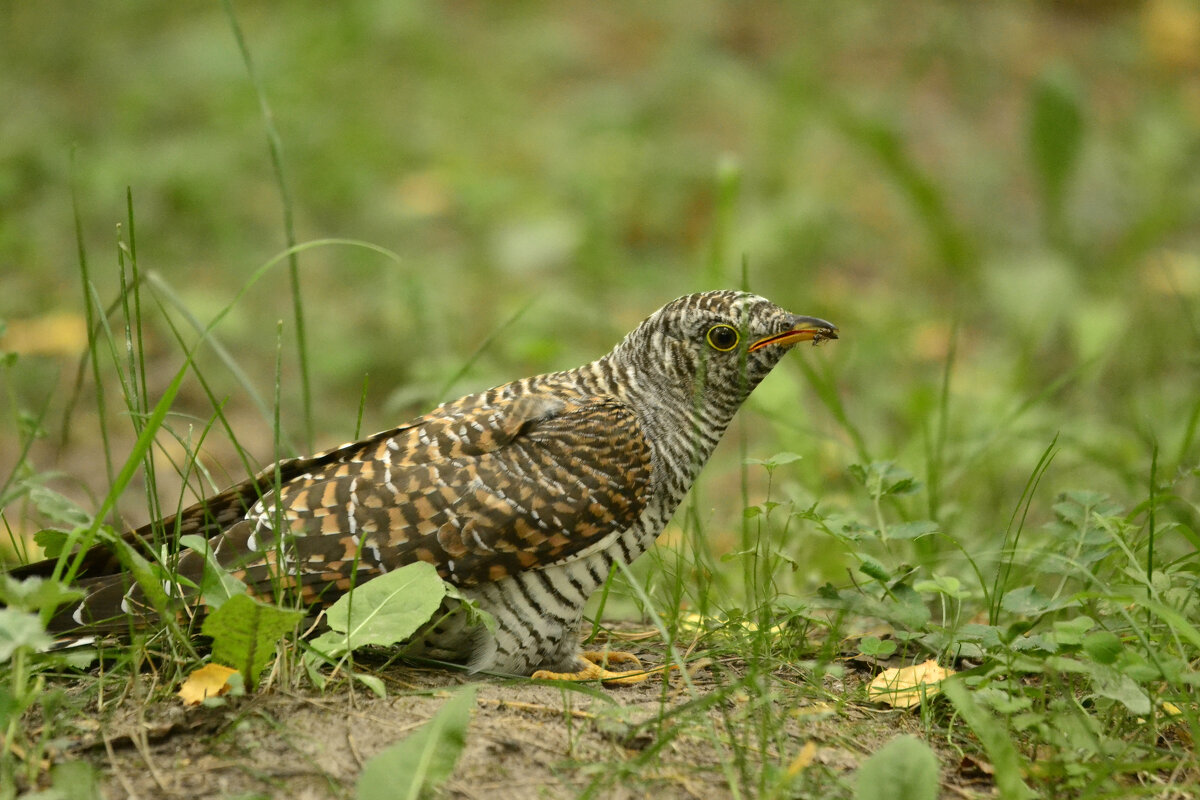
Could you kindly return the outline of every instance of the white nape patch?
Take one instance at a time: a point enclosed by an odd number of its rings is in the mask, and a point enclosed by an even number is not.
[[[123,597],[119,607],[120,607],[121,611],[127,614],[131,614],[132,612],[129,605],[129,599],[126,595],[125,597]]]
[[[445,563],[446,563],[446,567],[449,572],[454,573],[455,569],[455,564],[452,559],[448,559]]]
[[[82,618],[82,613],[86,604],[80,603],[75,609],[70,618],[77,624],[81,626],[85,624]]]

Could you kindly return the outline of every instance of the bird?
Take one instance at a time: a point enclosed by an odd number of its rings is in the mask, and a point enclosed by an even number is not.
[[[177,539],[188,534],[206,537],[216,560],[256,596],[269,597],[281,586],[313,610],[326,607],[353,587],[416,560],[433,564],[441,578],[496,619],[494,628],[468,624],[464,614],[448,613],[416,635],[407,652],[465,663],[470,669],[547,679],[621,681],[629,672],[608,670],[610,664],[639,661],[630,654],[603,654],[582,650],[577,632],[588,597],[606,581],[615,562],[630,564],[654,544],[748,395],[795,344],[838,339],[838,327],[819,318],[797,315],[747,291],[719,290],[686,295],[663,305],[599,359],[577,368],[529,377],[461,397],[396,427],[308,457],[281,460],[249,479],[158,522],[125,533],[125,540],[152,553],[148,543],[167,534],[178,557],[176,573],[197,582],[206,562],[196,550],[181,551]],[[155,613],[112,551],[101,544],[82,554],[75,584],[85,594],[54,614],[47,627],[59,635],[128,635],[131,628],[152,623]],[[53,558],[14,569],[16,577],[53,574]]]

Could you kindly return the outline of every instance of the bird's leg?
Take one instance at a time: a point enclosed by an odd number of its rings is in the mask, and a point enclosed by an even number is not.
[[[598,680],[609,684],[630,685],[645,681],[651,673],[641,671],[641,662],[634,654],[617,651],[584,651],[579,654],[585,665],[583,669],[570,673],[560,673],[542,669],[533,673],[532,678],[544,680],[566,680],[571,681]],[[610,663],[633,663],[637,669],[627,672],[612,672],[605,667]]]

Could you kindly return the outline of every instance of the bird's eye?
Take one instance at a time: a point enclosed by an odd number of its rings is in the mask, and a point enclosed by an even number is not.
[[[709,345],[718,351],[725,352],[729,351],[736,347],[739,341],[739,332],[734,328],[725,324],[716,324],[709,328],[706,335],[706,339]]]

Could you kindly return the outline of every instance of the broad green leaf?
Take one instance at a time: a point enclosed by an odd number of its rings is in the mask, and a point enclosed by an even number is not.
[[[746,458],[744,462],[748,465],[755,465],[764,466],[771,469],[777,466],[783,465],[804,459],[802,455],[792,452],[781,452],[766,459]]]
[[[181,546],[196,551],[204,557],[206,565],[198,588],[205,603],[213,610],[220,608],[225,602],[233,597],[247,594],[247,586],[232,575],[218,563],[212,551],[211,544],[202,536],[191,534],[180,537],[179,542]]]
[[[350,676],[371,690],[376,696],[382,699],[387,697],[387,693],[385,685],[382,680],[377,676],[364,673],[353,672]]]
[[[1108,631],[1097,631],[1086,636],[1083,640],[1082,646],[1084,651],[1096,662],[1102,664],[1111,664],[1116,661],[1122,649],[1120,638]]]
[[[862,483],[874,500],[884,496],[910,494],[919,490],[921,485],[910,472],[890,461],[877,461],[865,466],[856,464],[848,468],[849,473]]]
[[[10,608],[2,608],[0,612],[0,664],[8,661],[19,647],[27,647],[34,651],[44,650],[53,644],[53,639],[47,634],[41,621],[37,614]]]
[[[1085,615],[1081,615],[1070,620],[1053,623],[1055,642],[1061,646],[1068,647],[1077,647],[1082,644],[1085,634],[1097,625],[1094,619]]]
[[[82,591],[68,587],[59,581],[47,580],[35,575],[19,581],[5,574],[0,581],[0,601],[9,607],[37,612],[45,608],[53,609],[84,596]]]
[[[1001,607],[1010,613],[1027,616],[1035,616],[1050,610],[1051,601],[1040,592],[1036,587],[1029,585],[1006,591],[1001,600]]]
[[[928,745],[916,737],[907,735],[896,737],[865,761],[856,774],[855,800],[936,800],[939,788],[939,771],[936,757]]]
[[[1143,689],[1130,677],[1111,668],[1097,667],[1091,682],[1092,688],[1097,694],[1121,703],[1134,715],[1145,716],[1151,712],[1151,701]]]
[[[953,598],[965,597],[968,593],[962,589],[961,581],[953,576],[936,575],[930,580],[916,581],[913,586],[914,591],[924,594],[932,593],[941,594]]]
[[[284,634],[292,630],[304,616],[303,611],[284,609],[263,603],[243,594],[231,598],[206,618],[202,627],[202,634],[213,638],[212,657],[213,662],[237,669],[251,688],[274,653],[276,644]]]
[[[326,621],[331,630],[313,641],[314,648],[327,655],[337,655],[368,645],[387,646],[407,640],[436,613],[447,591],[447,585],[439,576],[434,565],[418,561],[370,580],[337,600],[326,612]]]
[[[909,540],[932,534],[939,530],[938,524],[930,519],[889,525],[886,530],[886,538],[893,540]]]
[[[475,703],[476,687],[472,685],[459,691],[447,701],[433,718],[404,739],[391,745],[373,757],[366,763],[358,781],[356,794],[357,800],[414,800],[437,789],[451,775],[466,743],[466,733]]]
[[[905,584],[899,583],[891,587],[892,599],[883,601],[881,605],[889,611],[884,618],[894,621],[911,630],[920,630],[928,623],[931,617],[931,613],[924,597]]]
[[[1022,774],[1027,771],[1028,765],[1020,755],[1006,726],[977,704],[971,692],[958,677],[950,677],[942,683],[942,691],[951,701],[962,718],[979,739],[994,767],[994,777],[1000,796],[1004,800],[1026,800],[1035,796],[1022,779]]]
[[[865,636],[859,643],[860,652],[864,655],[874,657],[886,658],[896,651],[897,647],[897,643],[892,640],[883,640],[874,636]]]
[[[73,501],[56,491],[40,483],[34,483],[29,486],[28,497],[44,518],[65,527],[87,527],[92,521],[90,516]]]
[[[22,795],[30,800],[101,800],[104,796],[101,791],[96,770],[85,760],[59,762],[50,769],[51,786],[43,791]]]
[[[37,531],[33,537],[36,544],[41,547],[45,558],[56,558],[65,550],[69,549],[74,542],[86,532],[86,528],[76,528],[70,531],[47,528]]]

